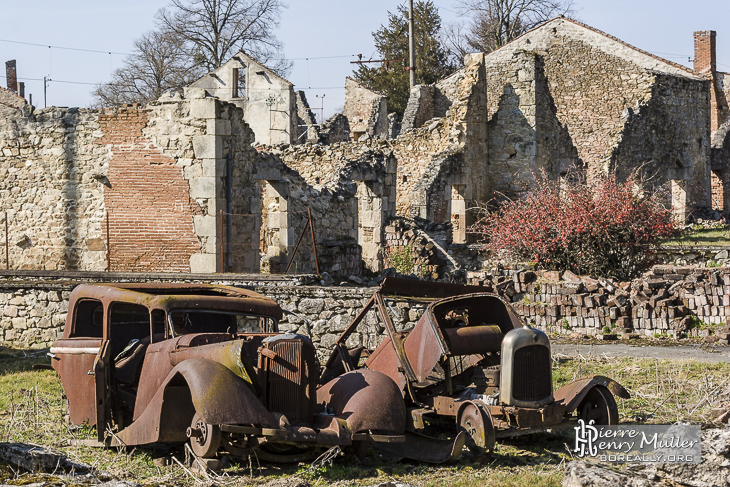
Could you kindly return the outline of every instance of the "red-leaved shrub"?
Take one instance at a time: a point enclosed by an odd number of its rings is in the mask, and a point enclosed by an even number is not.
[[[675,231],[670,211],[661,204],[657,195],[637,194],[635,177],[620,183],[612,176],[607,176],[592,184],[573,181],[558,182],[542,179],[519,199],[503,203],[497,212],[487,214],[472,227],[472,231],[485,236],[486,248],[496,256],[510,260],[533,261],[540,268],[572,271],[576,273],[627,280],[637,275],[650,264],[653,252],[661,241],[673,235]]]

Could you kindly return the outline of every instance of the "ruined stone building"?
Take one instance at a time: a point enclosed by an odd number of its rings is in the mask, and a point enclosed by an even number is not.
[[[318,140],[315,124],[303,93],[294,91],[293,84],[242,51],[238,51],[231,59],[215,70],[207,74],[190,86],[205,89],[206,95],[230,102],[243,110],[243,119],[253,130],[256,143],[272,145],[314,142]]]
[[[34,110],[12,91],[0,90],[0,212],[8,210],[10,268],[218,272],[282,272],[301,242],[292,266],[295,271],[314,271],[315,262],[310,233],[314,234],[320,271],[350,275],[383,270],[391,253],[423,237],[456,267],[475,213],[469,209],[498,195],[517,195],[541,172],[556,180],[576,170],[589,178],[613,172],[622,178],[638,169],[651,186],[667,189],[678,218],[710,204],[710,170],[720,182],[727,178],[721,153],[728,145],[711,150],[713,100],[719,108],[727,97],[721,94],[722,73],[705,75],[653,56],[579,22],[559,17],[540,26],[492,53],[467,55],[464,68],[433,86],[414,86],[397,138],[384,111],[385,98],[349,79],[344,114],[328,129],[309,130],[314,122],[290,84],[243,53],[186,89],[184,95],[164,96],[149,105],[100,110],[53,108]],[[392,222],[404,219],[436,224],[401,235]],[[712,148],[723,126],[719,120]]]
[[[712,180],[712,207],[720,211],[727,216],[730,212],[730,138],[728,134],[730,130],[730,110],[727,105],[730,98],[730,74],[717,71],[716,50],[716,31],[702,31],[694,33],[695,44],[694,69],[706,77],[710,82],[712,145],[711,158]]]

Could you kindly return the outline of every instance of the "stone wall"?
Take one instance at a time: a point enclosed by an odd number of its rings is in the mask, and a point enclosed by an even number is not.
[[[470,272],[470,283],[490,287],[510,303],[525,322],[555,334],[603,335],[607,333],[649,336],[707,336],[727,341],[729,332],[726,325],[730,316],[730,268],[711,268],[655,266],[652,271],[631,283],[617,283],[564,273],[504,269],[496,272]],[[312,337],[321,357],[328,356],[337,337],[364,306],[376,288],[303,286],[300,277],[277,281],[275,285],[254,276],[206,276],[202,278],[191,275],[141,275],[75,277],[67,275],[62,278],[17,276],[7,276],[0,284],[0,342],[19,348],[45,348],[61,334],[66,317],[68,297],[74,286],[81,282],[99,281],[114,282],[173,280],[187,282],[205,282],[240,286],[255,290],[277,301],[284,309],[299,314],[286,316],[281,323],[281,330],[293,330]],[[372,311],[348,341],[348,346],[375,347],[385,336],[384,328]],[[424,303],[402,302],[392,306],[398,316],[394,320],[397,330],[407,329],[416,323],[425,308]]]
[[[112,153],[106,176],[108,182],[103,195],[103,204],[108,214],[110,270],[151,271],[189,271],[191,254],[200,253],[200,244],[193,230],[193,215],[201,215],[205,212],[190,196],[189,185],[183,175],[183,168],[177,165],[175,159],[166,155],[142,133],[149,123],[149,111],[136,106],[117,109],[108,109],[98,117],[99,131],[105,135],[95,142]],[[192,147],[189,147],[188,161],[193,159]],[[100,239],[102,247],[105,239]]]
[[[106,268],[106,252],[104,192],[111,155],[110,150],[97,143],[102,136],[98,112],[86,109],[48,108],[32,112],[28,110],[0,121],[0,211],[7,211],[9,242],[9,268],[14,269],[91,269],[102,270]]]
[[[554,177],[566,173],[570,166],[578,167],[590,178],[617,169],[623,174],[652,163],[659,176],[659,185],[679,175],[690,193],[685,199],[690,207],[708,205],[709,170],[709,102],[705,80],[692,71],[634,48],[608,35],[569,19],[559,18],[547,23],[486,56],[490,128],[499,122],[520,128],[517,134],[490,130],[490,142],[500,150],[504,138],[502,157],[508,170],[509,157],[515,158],[521,154],[514,146],[522,147],[526,160],[536,135],[527,130],[527,125],[538,130],[534,167],[551,169]],[[678,124],[666,124],[652,147],[645,147],[647,136],[666,115]],[[630,121],[646,106],[646,120],[638,120],[643,127],[636,129]],[[542,122],[531,123],[533,103],[538,111],[542,110]],[[684,166],[680,172],[674,170],[677,159]],[[519,174],[515,181],[524,181],[524,174]],[[499,159],[500,155],[490,153],[490,159]],[[507,138],[515,139],[515,143],[507,143]],[[535,55],[534,68],[530,55]]]
[[[268,193],[263,195],[262,208],[273,208],[273,198],[278,199],[276,216],[267,214],[262,223],[263,227],[270,230],[270,236],[265,238],[271,243],[277,237],[281,257],[290,256],[297,239],[305,228],[308,211],[312,212],[316,240],[322,261],[319,269],[330,273],[359,275],[364,267],[372,271],[382,270],[382,225],[395,212],[395,162],[385,142],[372,139],[362,143],[347,143],[325,146],[308,144],[283,148],[268,148],[259,154],[256,178],[267,182]],[[306,234],[296,260],[300,266],[297,270],[310,272],[315,270],[310,235]],[[274,259],[275,249],[266,248],[267,255]],[[285,224],[287,229],[286,235],[280,231]],[[282,210],[281,202],[287,205]]]
[[[0,118],[6,118],[18,115],[21,110],[26,106],[26,101],[14,92],[10,90],[0,87]]]
[[[682,78],[655,74],[650,96],[632,109],[627,109],[623,117],[623,130],[617,140],[610,158],[611,164],[610,171],[623,179],[639,168],[647,190],[665,188],[666,193],[670,192],[669,185],[674,181],[678,181],[685,186],[687,209],[710,207],[710,186],[699,182],[710,182],[710,121],[706,108],[709,103],[709,98],[707,82],[698,82]],[[679,216],[682,222],[686,219],[687,214]]]
[[[220,269],[221,237],[228,235],[219,226],[221,211],[230,213],[229,206],[239,213],[258,214],[259,195],[255,191],[253,163],[258,153],[250,146],[254,135],[243,122],[240,108],[206,96],[202,89],[187,89],[185,97],[167,95],[147,106],[134,106],[102,110],[51,108],[38,110],[28,107],[0,121],[0,210],[7,211],[10,240],[10,268],[21,269],[105,270],[110,265],[113,270],[215,271]],[[258,238],[249,220],[248,224],[233,226],[230,240],[246,247],[246,252],[238,252],[228,265],[228,270],[258,270]],[[226,186],[230,170],[234,188]]]
[[[352,140],[356,140],[365,135],[376,138],[385,139],[388,133],[387,104],[387,96],[377,93],[367,88],[354,79],[347,77],[345,84],[345,102],[342,113],[348,119]]]

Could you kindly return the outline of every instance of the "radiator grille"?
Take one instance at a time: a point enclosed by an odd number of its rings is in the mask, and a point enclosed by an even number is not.
[[[311,424],[313,420],[314,405],[316,401],[315,390],[316,374],[315,351],[313,346],[310,342],[298,339],[281,339],[263,345],[277,355],[273,358],[265,357],[266,383],[266,404],[268,409],[273,412],[283,413],[290,422],[300,421]]]
[[[514,359],[512,383],[513,397],[518,400],[525,401],[538,401],[544,399],[552,394],[550,353],[547,347],[540,345],[531,345],[517,349],[514,353]]]

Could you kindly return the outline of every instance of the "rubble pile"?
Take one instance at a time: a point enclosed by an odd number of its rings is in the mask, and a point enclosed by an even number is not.
[[[521,269],[502,269],[491,272],[469,272],[469,283],[485,286],[512,302],[516,312],[527,322],[553,332],[568,334],[574,333],[586,335],[635,334],[648,336],[661,335],[675,337],[685,336],[704,337],[712,336],[727,343],[730,334],[726,324],[730,309],[730,268],[717,269],[694,267],[655,266],[652,270],[632,282],[616,283],[607,279],[594,279],[567,271],[561,274],[556,271],[537,271]]]

